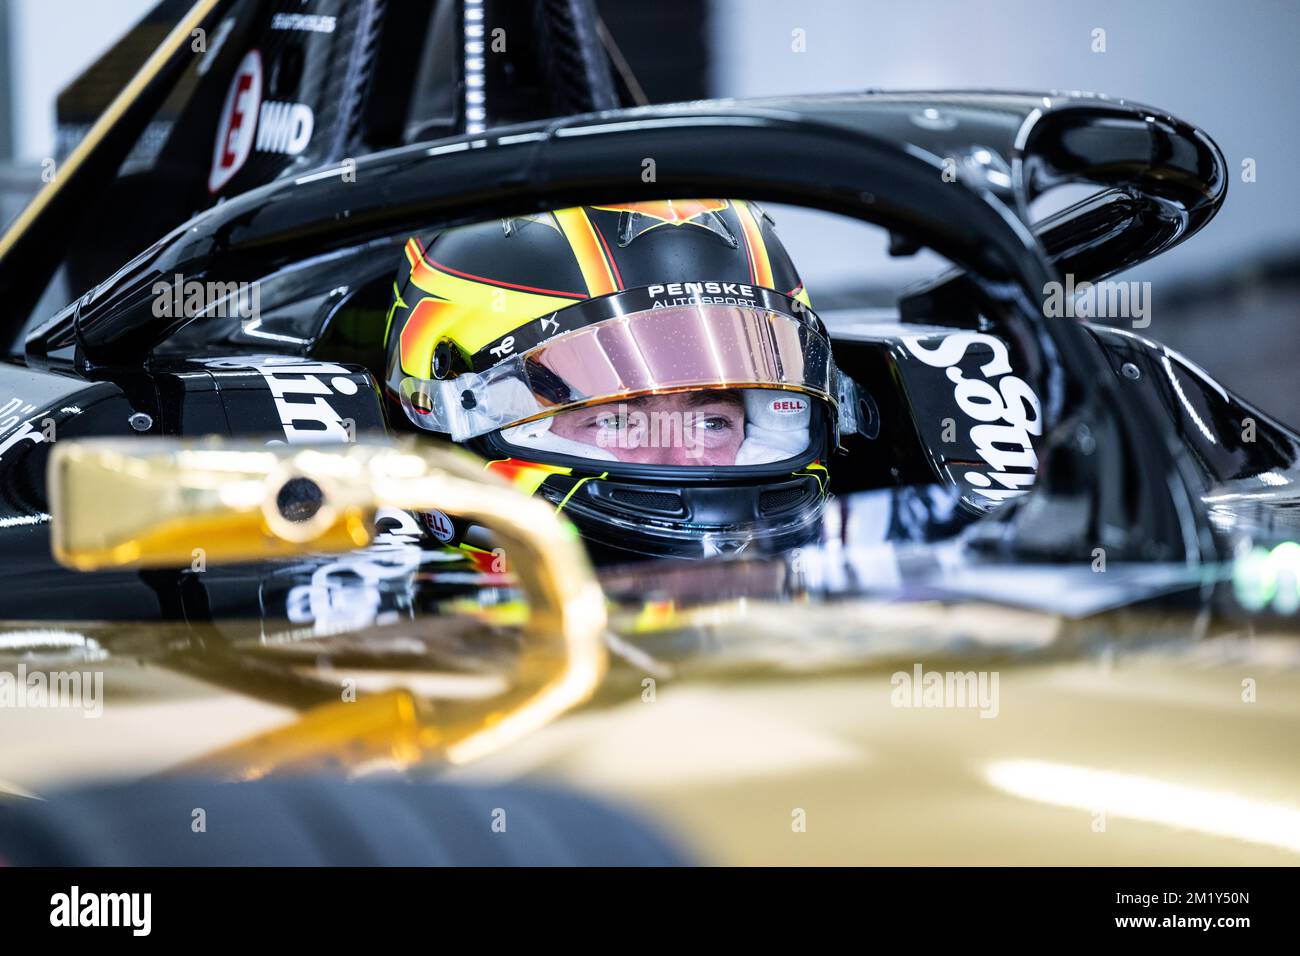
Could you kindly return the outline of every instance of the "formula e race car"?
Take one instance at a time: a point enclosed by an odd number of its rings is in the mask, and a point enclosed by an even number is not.
[[[1294,700],[1300,546],[1293,542],[1299,436],[1148,336],[1149,314],[1118,274],[1199,233],[1226,200],[1226,162],[1207,134],[1155,108],[1084,93],[881,92],[640,106],[588,4],[430,3],[417,19],[398,5],[165,0],[59,101],[66,158],[0,241],[6,351],[0,371],[0,656],[9,678],[0,759],[0,855],[18,862],[212,862],[211,848],[144,836],[141,807],[193,807],[202,780],[264,780],[230,797],[251,820],[222,862],[357,862],[259,833],[269,799],[317,807],[302,794],[381,769],[438,780],[428,799],[530,803],[555,838],[449,852],[390,825],[363,862],[559,862],[667,862],[1293,862],[1300,848]],[[583,458],[579,428],[627,427],[624,419],[561,420],[607,403],[727,392],[699,428],[714,435],[746,416],[728,457],[680,469],[603,448]],[[773,238],[785,218],[820,217],[864,242],[819,247],[849,271],[872,235],[909,276],[904,287],[820,298],[798,249]],[[372,819],[393,794],[345,786],[330,812]],[[98,837],[72,847],[49,836],[92,806]],[[592,799],[626,805],[670,836],[641,839],[621,810],[581,810]],[[59,795],[71,783],[173,774],[176,778]],[[673,243],[699,250],[649,266],[635,255]],[[509,54],[485,56],[497,21],[512,37]],[[1260,815],[1218,812],[1225,794]]]

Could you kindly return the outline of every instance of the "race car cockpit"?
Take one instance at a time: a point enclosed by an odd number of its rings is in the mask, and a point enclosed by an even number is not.
[[[130,419],[147,434],[260,435],[294,444],[414,430],[468,444],[520,489],[542,496],[582,528],[595,546],[629,556],[777,552],[826,530],[827,497],[877,491],[894,500],[874,526],[880,538],[945,536],[976,522],[985,547],[1054,558],[1086,556],[1104,538],[1112,555],[1175,560],[1216,551],[1208,517],[1170,497],[1171,486],[1189,495],[1295,462],[1295,441],[1285,429],[1210,384],[1193,366],[1135,332],[1048,316],[1053,283],[1095,281],[1187,238],[1213,214],[1224,193],[1222,158],[1199,132],[1166,115],[1098,98],[963,94],[864,95],[653,108],[612,126],[591,115],[403,148],[253,190],[201,213],[26,336],[26,373],[59,368],[89,378],[96,393],[52,393],[49,417],[62,434],[100,433]],[[862,245],[837,239],[809,253],[782,250],[772,223],[791,221],[790,210],[854,224],[901,263],[932,257],[911,282],[861,295],[804,280],[829,257],[861,276]],[[1058,184],[1090,184],[1089,196],[1035,222],[1028,205]],[[455,515],[427,515],[422,532],[440,544],[466,541]],[[1071,517],[1044,530],[1030,499],[1066,508]],[[1153,416],[1181,437],[1183,452],[1149,438]],[[37,487],[44,459],[39,444],[29,462],[6,456]],[[626,178],[650,154],[657,176]],[[1234,440],[1250,417],[1259,440]],[[1152,138],[1181,148],[1154,151]]]

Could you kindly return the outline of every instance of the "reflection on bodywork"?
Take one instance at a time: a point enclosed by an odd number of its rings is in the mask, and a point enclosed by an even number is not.
[[[1300,806],[1290,803],[1263,801],[1227,791],[1171,782],[1154,777],[1044,761],[1008,760],[992,763],[983,770],[989,785],[1019,797],[1088,812],[1097,817],[1110,816],[1148,822],[1266,845],[1300,853]]]

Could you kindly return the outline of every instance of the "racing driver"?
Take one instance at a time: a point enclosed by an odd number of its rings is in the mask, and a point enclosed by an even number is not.
[[[470,448],[519,488],[550,500],[575,523],[598,557],[607,552],[687,556],[792,548],[812,538],[828,492],[827,458],[853,426],[855,388],[834,366],[828,336],[769,217],[752,201],[690,198],[569,208],[453,228],[407,241],[386,331],[386,391],[396,418]],[[463,539],[466,530],[440,515],[437,536],[449,543]]]

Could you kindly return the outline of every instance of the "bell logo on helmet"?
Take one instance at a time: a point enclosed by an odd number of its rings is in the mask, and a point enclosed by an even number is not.
[[[773,400],[770,404],[770,409],[774,414],[783,415],[791,415],[803,413],[808,410],[808,403],[802,399],[794,398],[782,398]]]

